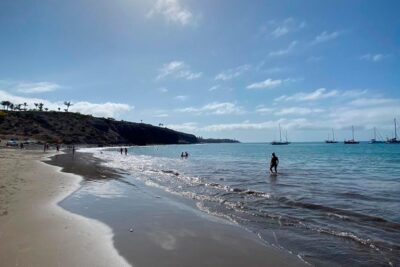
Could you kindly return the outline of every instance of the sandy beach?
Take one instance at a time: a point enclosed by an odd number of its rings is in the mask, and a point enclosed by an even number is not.
[[[57,155],[50,163],[64,166],[66,172],[73,172],[79,175],[61,172],[59,167],[49,165],[40,161],[52,155],[37,151],[25,151],[0,149],[0,262],[5,266],[230,266],[300,266],[305,264],[294,256],[264,244],[254,235],[237,226],[218,218],[213,218],[178,201],[168,200],[167,196],[155,191],[144,192],[142,188],[134,192],[134,203],[130,202],[129,216],[123,213],[123,207],[111,206],[105,211],[99,205],[96,210],[100,214],[112,210],[116,216],[102,216],[95,218],[87,208],[89,204],[82,200],[75,209],[62,204],[74,196],[73,192],[79,189],[82,177],[90,180],[99,177],[118,181],[120,174],[110,169],[102,167],[90,154],[66,155]]]
[[[130,266],[117,252],[112,246],[112,232],[110,228],[97,221],[73,214],[59,207],[57,203],[78,188],[81,180],[79,176],[59,172],[59,168],[50,166],[40,161],[45,156],[44,152],[7,149],[0,149],[0,261],[2,266]]]

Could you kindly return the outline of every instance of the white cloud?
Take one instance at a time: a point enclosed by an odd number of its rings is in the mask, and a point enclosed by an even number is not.
[[[306,23],[304,21],[300,22],[292,18],[287,18],[282,21],[270,21],[269,24],[273,29],[270,34],[275,38],[278,38],[286,35],[292,32],[294,32],[302,29],[306,27]]]
[[[278,86],[282,84],[283,81],[278,79],[279,80],[273,80],[269,78],[270,79],[263,80],[265,81],[258,82],[251,84],[246,87],[248,89],[258,89],[273,88]]]
[[[188,96],[183,95],[180,95],[173,97],[177,100],[182,101],[186,101],[188,98]]]
[[[292,41],[287,48],[275,51],[271,51],[269,54],[269,56],[275,57],[276,56],[282,56],[287,54],[291,52],[292,52],[292,51],[298,43],[297,41]]]
[[[189,66],[182,61],[171,61],[171,62],[164,64],[160,70],[159,69],[159,74],[156,79],[158,80],[171,76],[176,78],[180,78],[188,80],[193,80],[201,77],[203,73],[199,72],[192,72]]]
[[[320,113],[324,111],[323,109],[315,108],[294,107],[293,107],[289,107],[291,108],[284,108],[276,112],[275,113],[275,114],[280,116],[285,115],[308,115],[314,113]]]
[[[259,105],[261,106],[257,106],[255,112],[261,115],[271,114],[275,109],[266,107],[263,105]]]
[[[326,31],[323,31],[323,32],[316,36],[312,42],[311,41],[311,45],[313,45],[325,42],[331,40],[333,40],[340,36],[342,33],[343,32],[335,31],[330,33]]]
[[[162,114],[157,114],[153,116],[159,118],[164,118],[169,117],[169,115],[165,113],[160,113]]]
[[[324,88],[319,88],[314,91],[309,93],[305,93],[301,92],[290,96],[283,95],[277,98],[275,98],[275,101],[314,101],[327,98],[333,97],[338,95],[340,93],[336,90],[328,91]]]
[[[226,131],[239,130],[268,130],[266,129],[275,130],[280,123],[282,127],[287,129],[294,128],[300,129],[312,127],[312,123],[304,118],[295,118],[297,119],[286,120],[288,119],[273,120],[262,122],[251,122],[247,121],[235,123],[231,123],[213,124],[209,125],[201,126],[195,123],[182,124],[174,125],[169,125],[167,126],[177,130],[183,130],[195,132],[197,131],[214,132]]]
[[[210,91],[214,91],[218,89],[219,87],[220,89],[220,85],[215,85],[211,87],[207,90]]]
[[[223,71],[217,75],[216,74],[215,80],[220,80],[225,81],[230,80],[239,76],[250,69],[250,65],[244,64],[246,65],[239,66],[235,68]]]
[[[188,132],[192,132],[197,130],[197,123],[193,122],[186,122],[188,123],[177,124],[173,124],[165,125],[169,128],[179,131]]]
[[[359,103],[354,106],[348,106],[335,108],[330,114],[330,118],[331,124],[339,128],[345,128],[349,127],[353,125],[367,129],[371,129],[374,127],[378,127],[382,129],[387,129],[391,130],[393,126],[393,118],[396,114],[400,114],[400,103],[399,99],[393,99],[390,101],[372,101],[376,103]]]
[[[180,24],[184,26],[188,24],[193,21],[194,17],[191,11],[181,5],[180,1],[176,0],[157,0],[155,4],[152,9],[148,12],[147,17],[152,17],[155,15],[161,15],[169,22]]]
[[[234,103],[228,102],[215,102],[204,105],[203,107],[197,108],[193,107],[189,107],[181,109],[177,109],[176,111],[186,113],[193,113],[197,115],[205,114],[208,115],[212,114],[217,115],[239,114],[244,114],[245,112],[242,107],[238,106]]]
[[[114,117],[129,111],[135,107],[125,104],[108,102],[104,103],[93,103],[85,101],[71,101],[73,105],[68,109],[72,112],[79,112],[83,114],[91,114],[95,116],[106,117]],[[15,104],[20,104],[27,103],[29,108],[35,108],[34,103],[44,103],[44,108],[48,108],[50,110],[58,110],[58,108],[64,109],[65,107],[62,101],[57,101],[53,102],[44,99],[23,97],[10,94],[4,91],[0,90],[0,99],[9,101]]]
[[[57,83],[45,82],[35,82],[37,83],[31,82],[22,82],[15,85],[14,90],[21,93],[28,93],[26,94],[35,93],[41,93],[54,91],[60,88],[60,85],[56,84]]]
[[[361,61],[362,60],[374,62],[378,62],[389,57],[389,55],[387,54],[365,54],[360,57]]]
[[[361,96],[366,94],[367,92],[368,94],[368,90],[348,90],[341,92],[341,96],[346,97],[352,98]]]

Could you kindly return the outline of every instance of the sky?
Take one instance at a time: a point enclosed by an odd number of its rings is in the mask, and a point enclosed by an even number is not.
[[[77,0],[0,0],[0,101],[8,100],[14,103],[28,103],[33,109],[33,103],[41,102],[51,110],[64,109],[63,101],[72,101],[71,111],[98,116],[157,125],[161,123],[167,127],[205,137],[237,139],[244,142],[268,142],[279,138],[279,124],[290,141],[321,141],[330,137],[333,128],[337,140],[351,139],[351,127],[354,126],[356,139],[367,140],[373,137],[373,127],[384,138],[394,136],[393,118],[400,119],[400,1],[340,0],[331,1],[241,0]]]

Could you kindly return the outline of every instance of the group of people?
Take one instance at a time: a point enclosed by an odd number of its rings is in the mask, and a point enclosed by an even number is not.
[[[128,153],[128,149],[126,148],[127,147],[123,148],[121,146],[120,151],[121,156],[124,152],[126,156]]]
[[[189,153],[186,151],[181,153],[181,158],[188,158],[189,157]]]

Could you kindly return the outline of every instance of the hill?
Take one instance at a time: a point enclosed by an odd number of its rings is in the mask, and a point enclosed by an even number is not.
[[[167,128],[154,126],[150,124],[119,121],[109,118],[99,118],[88,115],[83,115],[78,113],[47,111],[0,111],[0,137],[5,138],[33,139],[51,143],[82,144],[110,145],[117,144],[143,145],[158,144],[189,144],[200,143],[199,139],[194,135],[176,131]]]

